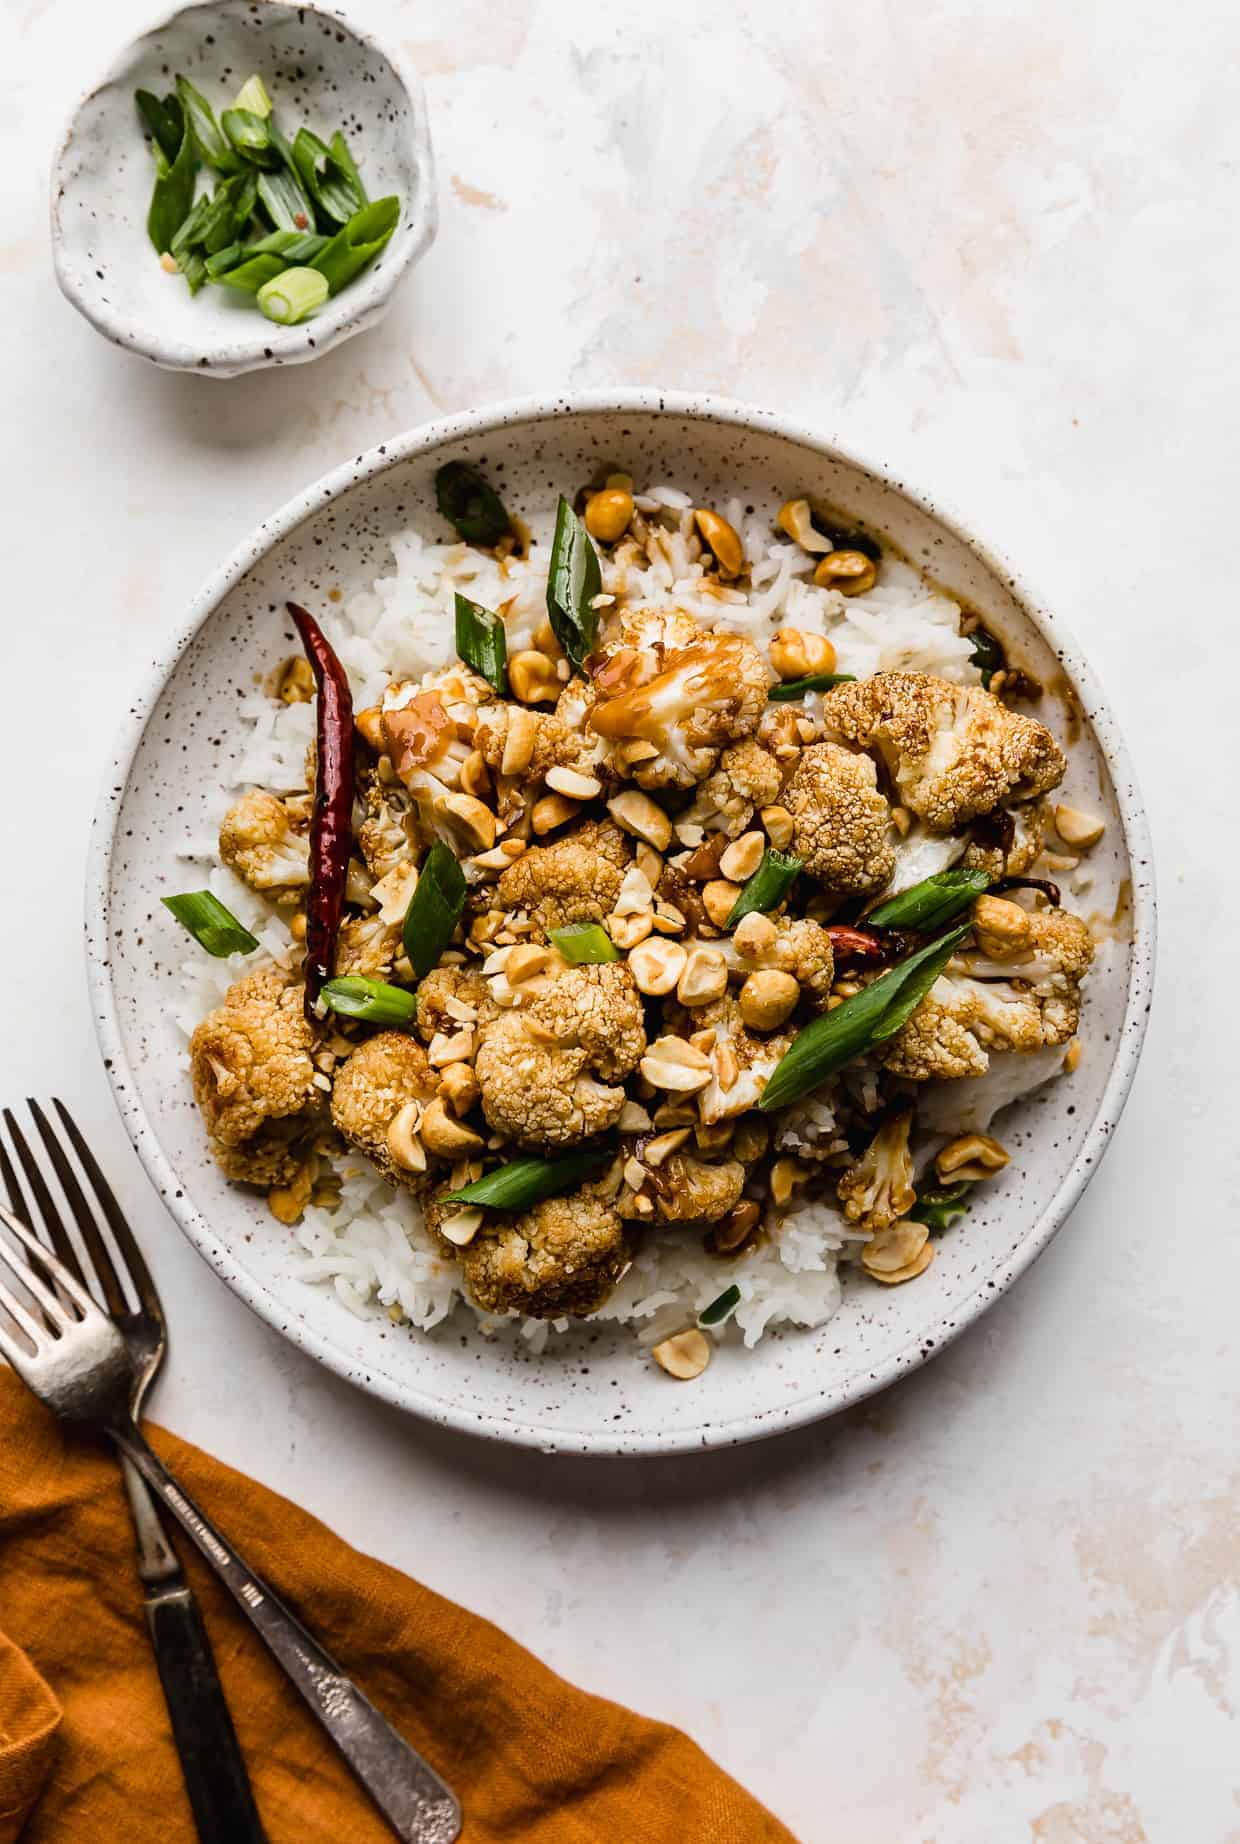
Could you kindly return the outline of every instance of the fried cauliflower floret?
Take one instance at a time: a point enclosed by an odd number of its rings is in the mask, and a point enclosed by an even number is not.
[[[753,736],[724,749],[718,767],[698,786],[692,802],[681,817],[682,821],[702,826],[707,831],[723,832],[730,838],[736,838],[748,827],[756,808],[774,803],[779,796],[782,780],[780,768],[773,755]]]
[[[913,1164],[909,1149],[909,1137],[913,1114],[907,1110],[881,1126],[859,1160],[847,1169],[838,1181],[837,1190],[847,1220],[873,1233],[885,1228],[906,1214],[917,1200],[913,1180]]]
[[[615,1208],[588,1186],[578,1192],[542,1200],[520,1216],[487,1223],[460,1255],[463,1277],[470,1296],[485,1311],[543,1318],[589,1315],[604,1303],[628,1264],[631,1253],[625,1228]]]
[[[350,917],[343,922],[338,935],[335,965],[335,976],[360,976],[383,980],[389,978],[396,955],[401,951],[401,926],[384,924],[377,914],[358,917]]]
[[[1031,914],[1028,946],[999,960],[975,951],[955,956],[916,1011],[892,1041],[883,1065],[894,1073],[914,1080],[985,1075],[993,1053],[1008,1051],[1027,1054],[1068,1042],[1079,1024],[1082,982],[1093,958],[1093,943],[1085,922],[1061,909]]]
[[[599,740],[577,728],[572,728],[557,714],[498,702],[481,713],[474,741],[489,769],[521,776],[525,780],[539,780],[553,767],[565,767],[584,774],[594,773],[598,766]],[[506,754],[513,767],[504,770]]]
[[[257,891],[291,898],[310,883],[308,813],[290,812],[286,804],[267,791],[255,788],[244,795],[226,814],[220,828],[219,847],[221,861]]]
[[[575,921],[602,921],[612,911],[631,852],[622,832],[611,821],[589,821],[549,845],[531,847],[502,873],[495,888],[497,905],[508,911],[526,910],[537,927],[545,931]]]
[[[417,988],[417,1030],[427,1044],[438,1033],[452,1035],[464,1025],[493,1018],[497,1012],[488,983],[478,971],[461,966],[447,965],[434,968],[421,980]]]
[[[658,1168],[649,1172],[642,1191],[654,1204],[653,1216],[638,1209],[632,1189],[626,1186],[617,1201],[617,1209],[622,1217],[658,1223],[714,1223],[729,1213],[740,1199],[745,1181],[745,1167],[733,1158],[719,1163],[710,1163],[691,1154],[677,1152],[668,1156]]]
[[[643,677],[642,654],[632,649],[614,653],[594,677],[600,696],[587,717],[593,732],[610,741],[646,741],[659,753],[634,765],[633,775],[642,787],[690,787],[713,771],[721,748],[750,735],[756,729],[765,708],[771,672],[755,647],[740,635],[702,632],[692,644],[665,652],[654,677]]]
[[[230,988],[222,1004],[200,1022],[190,1042],[190,1061],[194,1095],[205,1122],[213,1152],[227,1175],[247,1182],[269,1184],[289,1181],[300,1165],[290,1150],[284,1128],[276,1131],[275,1123],[290,1123],[312,1109],[319,1099],[311,1053],[314,1037],[304,1015],[302,982],[273,965],[245,976]]]
[[[852,744],[879,749],[904,804],[938,833],[950,832],[1004,804],[1032,799],[1058,785],[1066,769],[1065,757],[1050,732],[1034,719],[1011,711],[981,685],[959,686],[920,672],[888,672],[832,688],[823,697],[823,716],[828,732]]]
[[[492,1130],[525,1146],[545,1149],[573,1145],[608,1129],[617,1122],[625,1100],[624,1088],[611,1085],[631,1072],[645,1048],[641,1004],[625,963],[568,969],[524,1011],[504,1011],[482,1030],[475,1063],[484,1114]]]
[[[829,742],[818,742],[803,750],[782,800],[795,823],[791,851],[804,860],[805,871],[834,895],[867,895],[883,887],[895,866],[888,804],[877,786],[877,769],[872,759]]]
[[[388,1128],[407,1102],[427,1103],[436,1092],[437,1080],[421,1044],[405,1032],[383,1031],[366,1040],[348,1057],[336,1074],[331,1101],[332,1122],[346,1141],[367,1156],[390,1182],[413,1189],[425,1182],[425,1174],[412,1172],[395,1163],[388,1145]]]
[[[358,845],[366,866],[377,881],[384,878],[400,864],[416,862],[418,854],[413,835],[414,812],[412,800],[403,786],[383,782],[376,773],[366,780],[362,797],[364,816],[357,830]]]
[[[812,919],[782,916],[769,918],[774,933],[773,940],[765,930],[760,940],[752,945],[750,935],[742,934],[745,951],[738,947],[734,936],[727,936],[717,944],[733,976],[743,978],[758,970],[774,970],[792,974],[804,991],[821,1005],[829,995],[834,973],[834,962],[831,938],[824,927]]]
[[[755,1107],[771,1074],[793,1041],[795,1031],[789,1029],[759,1036],[744,1026],[736,996],[729,994],[722,999],[688,1010],[672,1003],[665,1008],[666,1029],[686,1037],[699,1031],[714,1030],[715,1042],[708,1054],[711,1065],[711,1080],[697,1095],[700,1117],[705,1126],[738,1116]]]
[[[978,825],[960,860],[963,868],[984,870],[994,879],[1004,876],[1019,876],[1027,874],[1042,851],[1050,821],[1050,803],[1044,797],[1009,811],[1001,811],[989,816]]]

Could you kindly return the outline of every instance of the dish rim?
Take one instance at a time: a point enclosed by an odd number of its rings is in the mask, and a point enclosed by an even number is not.
[[[1000,553],[973,536],[955,513],[905,483],[892,469],[775,411],[710,394],[639,386],[515,398],[418,425],[338,465],[290,499],[243,540],[193,597],[186,617],[144,676],[129,706],[94,815],[85,876],[87,974],[96,1033],[118,1111],[147,1175],[191,1245],[250,1309],[333,1372],[393,1405],[459,1432],[550,1452],[619,1457],[683,1453],[737,1445],[801,1427],[866,1399],[943,1350],[1014,1284],[1048,1246],[1091,1180],[1127,1101],[1143,1046],[1154,980],[1157,905],[1148,821],[1126,745],[1094,674],[1073,638]],[[1112,782],[1131,872],[1132,940],[1123,1018],[1114,1033],[1114,1054],[1107,1082],[1072,1164],[1016,1249],[936,1330],[931,1350],[924,1333],[911,1337],[842,1392],[829,1386],[695,1430],[616,1432],[508,1422],[481,1406],[472,1410],[445,1403],[358,1361],[302,1318],[293,1319],[274,1293],[243,1271],[180,1186],[140,1098],[122,1038],[110,971],[109,871],[121,805],[137,749],[159,698],[183,654],[221,602],[256,562],[309,517],[352,488],[439,446],[558,415],[644,413],[748,428],[810,449],[876,478],[944,527],[996,575],[1055,652],[1087,706],[1091,730]]]
[[[359,278],[350,309],[333,325],[322,316],[285,329],[260,317],[253,335],[210,341],[204,319],[204,338],[191,340],[147,327],[92,293],[87,277],[71,259],[61,219],[62,169],[84,109],[101,91],[119,82],[120,66],[142,42],[168,29],[186,14],[216,10],[223,0],[184,0],[132,35],[113,54],[101,76],[76,96],[57,138],[50,168],[49,216],[54,274],[63,297],[109,342],[164,369],[226,380],[256,370],[310,362],[374,324],[385,312],[401,279],[433,242],[438,228],[438,197],[427,107],[421,83],[400,52],[339,10],[315,4],[315,0],[257,0],[265,10],[311,13],[347,31],[350,37],[386,61],[410,104],[409,151],[420,184],[410,207],[410,233],[388,262]],[[299,334],[267,357],[273,334]]]

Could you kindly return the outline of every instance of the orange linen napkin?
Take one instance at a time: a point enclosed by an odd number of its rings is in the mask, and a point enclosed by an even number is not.
[[[791,1844],[790,1834],[681,1733],[571,1687],[497,1629],[385,1565],[358,1553],[293,1504],[173,1436],[153,1428],[152,1442],[171,1468],[374,1701],[453,1786],[464,1808],[463,1844]],[[161,1844],[194,1844],[195,1835],[144,1623],[128,1514],[113,1453],[61,1429],[11,1373],[0,1372],[0,1629],[0,1756],[0,1844],[106,1844],[158,1834]],[[185,1540],[177,1543],[198,1592],[270,1844],[392,1844],[390,1832],[245,1621]]]

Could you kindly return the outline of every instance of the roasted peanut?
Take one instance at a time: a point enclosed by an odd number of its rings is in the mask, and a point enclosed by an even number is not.
[[[1010,1156],[998,1141],[987,1135],[973,1133],[957,1137],[940,1149],[935,1160],[935,1168],[939,1178],[945,1182],[952,1179],[978,1181],[988,1178],[1005,1167]]]
[[[772,666],[782,680],[789,681],[815,674],[835,672],[836,654],[833,644],[824,636],[810,633],[792,627],[783,627],[771,640],[769,651]]]
[[[741,885],[730,880],[712,879],[703,885],[702,894],[703,905],[711,922],[721,929],[726,927],[733,908],[741,892]]]
[[[659,851],[665,851],[671,843],[672,829],[670,820],[662,808],[647,795],[636,789],[626,789],[608,802],[608,812],[623,830],[640,839]]]
[[[756,1030],[771,1030],[784,1022],[795,1008],[799,997],[798,981],[791,974],[771,969],[762,969],[749,974],[740,989],[739,1006],[745,1024]]]
[[[831,552],[821,560],[815,570],[813,579],[816,586],[836,589],[846,596],[858,595],[873,587],[877,577],[877,567],[873,560],[860,551],[839,550]]]
[[[720,858],[719,869],[724,879],[741,884],[745,883],[756,871],[762,861],[765,849],[765,837],[761,831],[754,830],[743,834],[725,849]]]
[[[813,525],[811,508],[808,499],[802,498],[786,502],[781,508],[777,517],[777,524],[784,533],[805,550],[814,553],[826,553],[832,549],[831,540],[818,531]]]
[[[632,493],[620,487],[609,487],[591,495],[586,504],[584,522],[591,536],[602,543],[614,543],[622,537],[633,517],[635,507]]]
[[[714,556],[721,576],[731,578],[738,576],[744,567],[744,553],[740,536],[729,522],[716,512],[708,509],[695,509],[693,516],[699,534]]]
[[[558,699],[562,686],[555,664],[542,652],[529,649],[517,652],[509,658],[507,667],[509,684],[513,696],[524,704],[554,702]]]
[[[1082,811],[1066,804],[1060,804],[1055,807],[1055,825],[1061,839],[1074,850],[1087,850],[1097,843],[1105,833],[1106,821],[1100,817]]]

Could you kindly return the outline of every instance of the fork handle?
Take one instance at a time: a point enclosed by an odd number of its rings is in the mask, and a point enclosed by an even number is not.
[[[461,1829],[461,1810],[453,1794],[425,1760],[402,1738],[263,1581],[249,1569],[230,1544],[177,1483],[134,1425],[110,1426],[109,1433],[210,1564],[338,1748],[397,1836],[407,1844],[453,1844]]]

